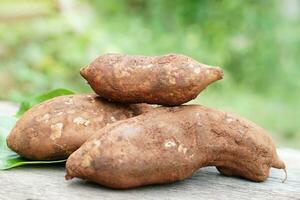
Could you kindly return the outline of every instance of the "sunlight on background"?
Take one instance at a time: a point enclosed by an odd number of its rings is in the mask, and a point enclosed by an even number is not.
[[[215,1],[209,0],[176,0],[172,1],[164,0],[97,0],[80,1],[72,0],[43,1],[29,0],[0,0],[0,99],[5,100],[19,101],[28,96],[59,87],[69,88],[79,92],[86,92],[91,91],[85,82],[78,73],[79,69],[99,55],[110,52],[118,52],[130,54],[158,55],[171,52],[186,54],[204,63],[221,66],[225,71],[225,79],[210,86],[194,102],[238,113],[261,125],[272,133],[276,141],[280,145],[300,148],[300,22],[300,0],[276,0],[254,1],[226,0]]]

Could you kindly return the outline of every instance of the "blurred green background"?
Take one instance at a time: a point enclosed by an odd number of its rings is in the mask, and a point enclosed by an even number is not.
[[[270,131],[277,144],[300,149],[300,11],[300,0],[269,0],[259,1],[249,0],[245,1],[237,0],[99,0],[89,0],[85,1],[75,0],[40,1],[34,0],[0,0],[0,99],[18,102],[33,95],[55,88],[62,87],[72,89],[78,92],[92,91],[78,73],[79,69],[100,54],[111,52],[117,52],[131,54],[157,55],[171,52],[186,54],[206,64],[221,66],[225,72],[225,78],[206,89],[194,102],[234,112],[250,119]]]

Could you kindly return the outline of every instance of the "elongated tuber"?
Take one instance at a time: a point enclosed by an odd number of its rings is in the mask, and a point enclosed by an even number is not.
[[[198,62],[189,57],[182,55],[171,54],[160,56],[135,56],[116,54],[107,54],[99,57],[80,71],[81,75],[86,79],[94,91],[99,95],[111,101],[127,103],[145,103],[165,105],[169,106],[180,105],[193,99],[212,82],[222,79],[223,75],[223,71],[218,67],[212,67]]]
[[[201,106],[189,105],[180,107],[164,108],[159,108],[148,113],[109,125],[100,130],[68,158],[66,166],[67,174],[66,179],[77,177],[90,180],[105,186],[115,188],[131,188],[144,185],[168,183],[184,179],[190,176],[201,167],[208,166],[216,166],[220,172],[226,175],[240,176],[253,181],[263,181],[267,179],[271,167],[285,169],[284,163],[278,158],[274,144],[264,129],[247,120],[233,114]]]
[[[126,105],[111,103],[93,94],[82,94],[80,95],[73,95],[57,97],[32,108],[23,115],[9,135],[7,141],[9,148],[28,159],[35,160],[50,160],[65,159],[73,152],[77,149],[94,133],[98,131],[107,124],[132,117],[138,115],[152,108],[151,106],[144,104]]]

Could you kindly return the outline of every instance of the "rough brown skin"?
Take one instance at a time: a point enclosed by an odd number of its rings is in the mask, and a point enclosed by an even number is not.
[[[66,159],[69,155],[80,147],[91,135],[99,130],[106,125],[111,123],[138,115],[152,108],[151,106],[145,104],[127,105],[117,104],[108,102],[108,101],[93,94],[79,94],[77,95],[73,95],[57,97],[43,103],[32,108],[23,115],[9,135],[7,141],[8,147],[19,154],[28,159],[35,160],[51,160]]]
[[[270,167],[285,169],[285,165],[278,157],[272,140],[264,130],[253,123],[235,115],[217,110],[195,105],[167,108],[159,108],[148,113],[107,126],[94,135],[68,158],[66,165],[67,174],[65,178],[70,179],[76,177],[89,180],[108,187],[123,189],[152,184],[160,184],[172,182],[184,179],[190,176],[201,167],[208,166],[216,166],[221,173],[227,175],[241,176],[250,180],[259,182],[267,179]]]
[[[171,106],[180,105],[193,99],[212,82],[222,79],[223,75],[223,71],[218,67],[212,67],[198,62],[189,57],[182,55],[171,54],[160,56],[134,56],[118,54],[106,54],[95,59],[92,63],[81,69],[80,73],[84,77],[95,92],[99,95],[111,101],[127,103],[147,103]]]

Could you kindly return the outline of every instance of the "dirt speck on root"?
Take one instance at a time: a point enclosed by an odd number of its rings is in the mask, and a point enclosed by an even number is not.
[[[64,127],[63,123],[57,123],[53,125],[51,125],[51,133],[50,138],[51,140],[55,140],[61,137],[62,133],[63,125]]]

